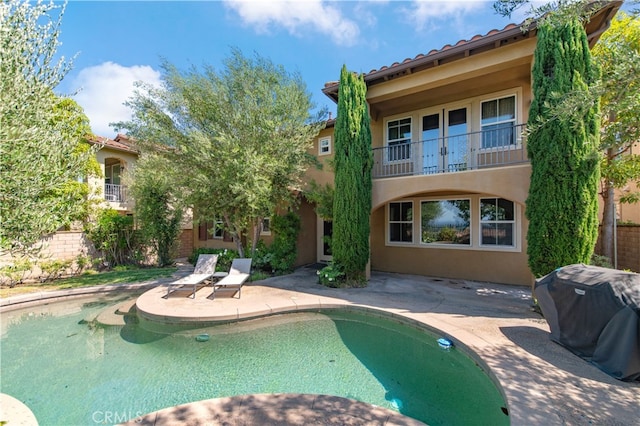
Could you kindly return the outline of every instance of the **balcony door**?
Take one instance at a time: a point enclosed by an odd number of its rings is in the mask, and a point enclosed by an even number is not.
[[[423,173],[428,174],[466,170],[468,165],[469,106],[460,107],[435,111],[422,117],[422,127]]]

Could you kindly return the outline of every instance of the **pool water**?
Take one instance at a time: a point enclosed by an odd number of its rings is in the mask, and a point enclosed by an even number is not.
[[[503,413],[504,401],[499,391],[482,369],[459,349],[444,350],[437,346],[437,336],[416,327],[386,318],[361,312],[338,310],[288,314],[217,326],[168,333],[148,331],[131,315],[124,326],[103,326],[91,320],[106,309],[112,309],[123,301],[109,297],[89,300],[66,301],[2,314],[1,363],[2,378],[0,391],[23,401],[33,412],[41,425],[84,425],[122,422],[165,407],[211,398],[256,393],[302,393],[325,394],[351,398],[395,410],[430,424],[509,424],[508,416]],[[204,332],[210,336],[207,342],[199,342],[195,338]]]

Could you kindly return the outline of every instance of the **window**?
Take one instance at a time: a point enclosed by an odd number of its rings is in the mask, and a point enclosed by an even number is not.
[[[487,148],[508,147],[516,144],[516,133],[515,129],[516,119],[515,95],[502,98],[482,102],[481,109],[482,148]]]
[[[387,124],[387,161],[397,161],[410,159],[411,155],[411,118],[407,118],[403,119],[390,121]]]
[[[213,223],[214,228],[212,233],[214,239],[222,239],[224,236],[224,222],[221,220],[215,220]]]
[[[321,157],[323,155],[327,155],[331,154],[331,138],[329,137],[325,137],[327,138],[323,138],[319,139],[318,147],[319,151],[318,153]]]
[[[451,244],[470,245],[471,241],[470,234],[470,200],[466,199],[461,199],[457,200],[441,200],[425,201],[421,202],[421,243],[426,244]]]
[[[412,212],[413,208],[413,202],[408,202],[393,202],[389,203],[389,208],[388,212],[389,224],[388,230],[389,242],[394,242],[413,243],[413,216]]]
[[[496,246],[509,246],[513,247],[515,244],[514,238],[515,218],[515,206],[514,202],[500,198],[480,198],[480,217],[481,239],[481,245]]]
[[[263,218],[262,222],[261,235],[271,235],[270,224],[270,218]]]
[[[199,234],[198,236],[199,240],[204,241],[212,239],[223,239],[225,236],[223,220],[217,220],[215,221],[204,222],[199,225]]]

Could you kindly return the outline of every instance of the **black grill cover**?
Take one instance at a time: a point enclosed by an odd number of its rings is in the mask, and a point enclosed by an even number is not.
[[[563,267],[537,280],[534,292],[543,314],[549,325],[552,340],[564,346],[579,356],[593,363],[603,371],[615,378],[628,381],[640,380],[640,274],[630,273],[618,270],[578,264]]]

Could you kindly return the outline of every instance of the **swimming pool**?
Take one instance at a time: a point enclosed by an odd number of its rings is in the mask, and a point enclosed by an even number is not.
[[[388,318],[359,311],[333,310],[287,314],[204,328],[165,333],[162,328],[153,332],[141,326],[133,315],[126,317],[126,326],[104,326],[93,321],[98,314],[122,303],[122,299],[111,296],[95,296],[90,299],[59,302],[2,314],[2,391],[23,401],[34,413],[41,425],[104,423],[104,413],[116,413],[121,421],[169,406],[216,397],[258,393],[311,393],[341,396],[392,409],[430,424],[509,424],[508,417],[504,413],[505,402],[496,386],[475,362],[460,350],[441,350],[436,342],[437,336],[417,327]],[[196,337],[205,332],[211,337],[205,342],[197,342]]]

